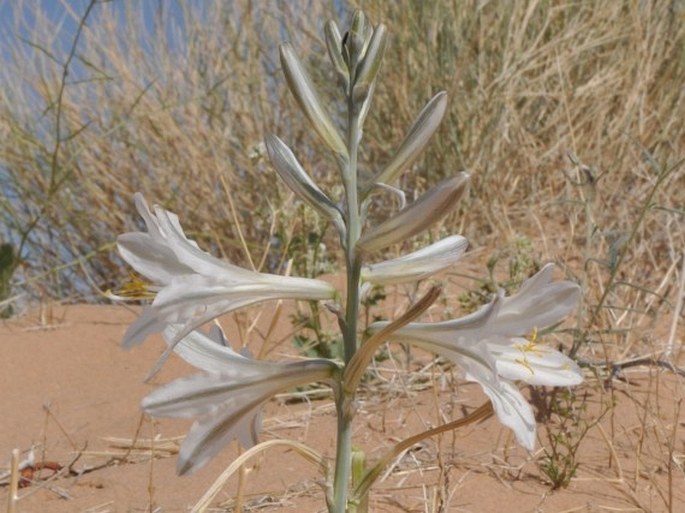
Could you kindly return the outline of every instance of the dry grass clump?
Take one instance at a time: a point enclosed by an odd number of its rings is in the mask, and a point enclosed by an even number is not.
[[[22,253],[21,273],[14,276],[14,291],[25,289],[63,298],[89,294],[84,271],[102,288],[114,287],[124,273],[111,245],[116,234],[132,228],[131,194],[138,190],[177,213],[201,245],[243,264],[277,269],[285,256],[294,257],[304,272],[313,273],[305,246],[327,230],[313,215],[304,214],[278,186],[260,144],[265,134],[276,132],[298,150],[300,159],[324,186],[334,169],[308,137],[277,72],[277,42],[290,38],[302,52],[325,93],[336,85],[324,63],[324,47],[318,37],[323,19],[336,15],[318,2],[270,5],[240,2],[147,7],[126,3],[96,3],[77,34],[84,13],[63,2],[64,18],[57,22],[30,3],[14,3],[15,31],[4,36],[0,99],[0,177],[5,195],[0,208],[4,226],[1,237]],[[392,40],[366,133],[364,169],[380,167],[424,101],[439,89],[447,89],[450,99],[448,115],[429,153],[404,179],[406,187],[419,191],[442,176],[467,168],[473,174],[473,196],[455,220],[475,246],[492,246],[524,236],[540,244],[540,256],[582,261],[588,233],[592,236],[592,258],[603,263],[624,250],[643,287],[656,287],[683,247],[683,169],[675,168],[659,185],[643,218],[639,217],[661,168],[672,167],[683,154],[685,108],[681,86],[685,81],[685,7],[678,1],[553,3],[411,2],[364,2],[370,17],[391,26]],[[573,172],[566,153],[571,153],[593,169],[589,197],[586,174]],[[639,223],[630,248],[620,246]]]
[[[143,191],[148,198],[177,212],[201,244],[249,266],[237,233],[242,230],[257,266],[274,230],[271,224],[282,216],[292,217],[292,206],[282,189],[273,186],[275,176],[264,160],[260,144],[266,133],[277,131],[289,139],[301,138],[304,131],[302,120],[290,118],[280,81],[275,79],[277,44],[285,35],[285,26],[293,27],[293,37],[300,45],[304,38],[298,13],[280,11],[246,2],[184,5],[146,9],[139,3],[96,3],[75,39],[83,11],[74,11],[66,1],[64,19],[58,24],[30,4],[16,4],[16,33],[5,38],[6,62],[2,69],[0,116],[2,183],[7,195],[0,210],[5,226],[1,237],[21,249],[24,267],[17,284],[62,298],[84,293],[89,287],[78,264],[83,262],[94,282],[106,289],[122,279],[123,269],[111,245],[118,233],[133,229],[132,192]],[[315,19],[323,14],[315,1],[305,11]],[[57,32],[70,40],[52,37]]]

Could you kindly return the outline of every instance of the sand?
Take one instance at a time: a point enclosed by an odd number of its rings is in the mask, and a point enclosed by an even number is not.
[[[128,352],[118,345],[127,326],[135,317],[136,311],[119,306],[69,305],[30,313],[0,323],[0,473],[9,469],[12,449],[19,449],[24,460],[33,449],[33,480],[22,483],[16,512],[188,512],[239,452],[236,441],[194,476],[176,477],[174,455],[190,421],[142,418],[139,401],[158,385],[193,371],[183,362],[173,357],[150,385],[142,380],[164,347],[157,336]],[[531,455],[517,446],[511,434],[493,418],[421,443],[399,457],[372,490],[370,512],[586,512],[685,511],[685,414],[682,407],[683,379],[660,367],[640,366],[628,369],[617,379],[601,383],[589,374],[585,385],[576,389],[574,407],[584,409],[580,426],[568,426],[570,443],[587,427],[577,452],[578,470],[566,488],[554,490],[540,467],[546,452],[542,448]],[[463,415],[486,401],[477,386],[460,383],[455,372],[424,355],[414,355],[408,364],[400,355],[379,363],[378,377],[361,393],[354,440],[372,462],[400,439]],[[251,460],[243,473],[242,496],[245,511],[325,511],[322,482],[317,468],[287,449],[272,449]],[[274,399],[265,407],[262,440],[288,438],[303,442],[330,457],[334,452],[335,415],[329,399],[297,400],[288,396]],[[213,502],[213,511],[230,511],[238,489],[237,479],[230,480]],[[0,481],[0,512],[8,502],[9,476]],[[539,446],[551,450],[546,428],[539,428]],[[230,338],[239,338],[235,323],[225,322]],[[402,366],[418,371],[408,377]]]

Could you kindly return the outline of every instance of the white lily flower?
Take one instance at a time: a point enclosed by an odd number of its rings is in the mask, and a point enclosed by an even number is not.
[[[511,381],[521,380],[534,385],[567,386],[579,384],[582,380],[582,374],[576,363],[558,351],[531,341],[521,338],[525,334],[557,322],[574,308],[581,292],[579,286],[569,281],[550,282],[553,268],[551,263],[524,283],[517,294],[506,298],[501,290],[493,301],[472,314],[459,319],[433,323],[410,323],[391,334],[390,340],[410,343],[444,356],[463,368],[467,380],[479,383],[492,402],[495,412],[502,423],[513,430],[520,444],[532,451],[535,444],[535,418],[531,407]],[[389,322],[377,322],[368,327],[372,333],[381,330]]]
[[[178,334],[179,340],[196,328],[218,316],[249,305],[276,299],[327,300],[335,297],[336,289],[331,285],[319,280],[260,273],[248,270],[214,257],[200,249],[195,242],[187,238],[176,215],[157,206],[151,211],[142,195],[138,193],[134,196],[137,209],[147,225],[147,232],[126,233],[118,237],[117,243],[121,256],[139,273],[154,283],[149,289],[157,291],[154,301],[128,329],[124,337],[123,346],[128,347],[141,343],[149,334],[160,331],[168,324],[174,323],[184,325]]]
[[[179,475],[194,471],[206,463],[226,445],[236,438],[247,448],[255,444],[259,425],[259,412],[263,404],[276,394],[294,387],[311,383],[329,381],[338,369],[334,363],[328,360],[318,359],[286,363],[280,363],[255,360],[235,352],[227,345],[220,330],[215,327],[208,336],[199,331],[194,331],[176,344],[173,350],[189,363],[205,372],[176,380],[158,389],[143,399],[142,407],[149,415],[180,418],[199,417],[191,428],[180,449],[177,464],[177,471]],[[178,337],[181,327],[177,325],[170,325],[162,332],[169,345]]]
[[[379,263],[366,265],[362,268],[361,277],[363,281],[381,285],[395,284],[416,281],[430,276],[444,270],[456,262],[464,253],[468,246],[468,242],[463,236],[453,235],[445,238],[428,246],[406,255]]]

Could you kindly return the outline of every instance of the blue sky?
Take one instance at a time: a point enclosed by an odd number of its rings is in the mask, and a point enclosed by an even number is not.
[[[68,49],[72,43],[80,20],[89,5],[89,0],[32,0],[28,1],[14,0],[0,0],[0,54],[5,60],[8,55],[8,45],[16,44],[17,37],[31,40],[36,21],[36,12],[45,17],[58,28],[58,32],[55,36],[56,47],[62,50]],[[103,7],[107,4],[107,13],[111,8],[123,23],[124,8],[133,6],[142,8],[145,24],[153,32],[155,24],[155,20],[162,12],[167,20],[175,18],[177,22],[181,20],[179,4],[179,0],[137,0],[132,4],[133,0],[99,0],[90,13],[90,19],[94,24],[99,16],[103,16]],[[196,1],[197,8],[201,9],[203,2]],[[48,37],[52,35],[41,34]]]

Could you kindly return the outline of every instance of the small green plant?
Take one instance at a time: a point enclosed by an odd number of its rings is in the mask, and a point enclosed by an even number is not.
[[[544,446],[544,456],[540,462],[540,468],[549,479],[553,490],[567,486],[575,475],[578,465],[576,454],[582,440],[587,431],[588,427],[583,421],[586,411],[585,402],[577,400],[576,394],[569,390],[553,390],[549,395],[548,406],[549,410],[545,428],[548,445]]]
[[[292,316],[292,322],[294,326],[300,327],[300,331],[293,338],[293,342],[296,348],[303,354],[309,357],[314,357],[334,359],[340,359],[343,355],[342,351],[343,349],[342,340],[338,332],[325,328],[323,317],[324,315],[318,302],[307,302],[308,310],[308,314],[301,311]]]
[[[588,394],[586,390],[580,397],[573,389],[538,389],[533,392],[535,401],[540,407],[540,413],[544,418],[544,428],[547,444],[543,447],[544,455],[539,462],[539,468],[548,479],[553,490],[567,487],[576,473],[579,463],[577,456],[578,451],[588,431],[597,424],[610,409],[610,405],[605,405],[601,414],[596,419],[590,419],[587,409]]]
[[[9,298],[11,294],[11,280],[17,265],[17,257],[15,256],[13,246],[7,242],[0,244],[0,318],[7,318],[12,315],[13,309],[11,305],[3,306],[3,301]]]
[[[541,266],[530,240],[526,238],[517,238],[512,249],[505,251],[499,251],[488,259],[486,266],[488,273],[488,279],[481,282],[477,288],[462,293],[457,300],[463,312],[472,312],[488,301],[497,290],[502,289],[509,293],[515,291],[527,277],[539,271]],[[506,257],[508,266],[508,277],[502,280],[496,277],[496,266]]]

